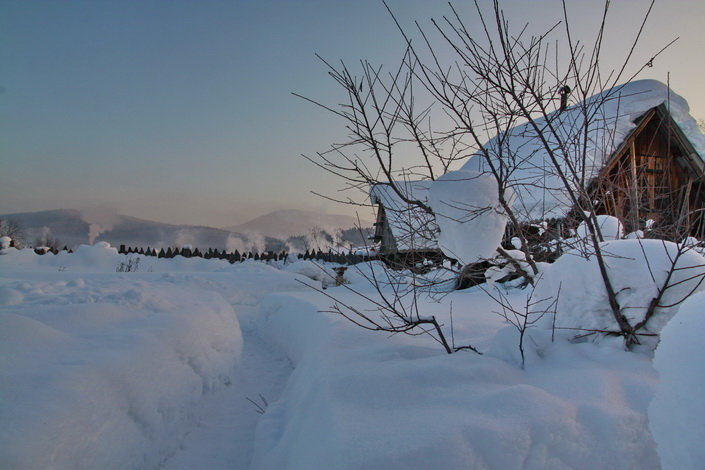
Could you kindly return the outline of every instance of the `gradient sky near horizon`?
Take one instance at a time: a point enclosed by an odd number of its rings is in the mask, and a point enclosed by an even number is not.
[[[314,53],[332,61],[342,59],[351,64],[365,57],[373,63],[397,64],[404,44],[380,0],[148,1],[0,1],[0,214],[62,208],[101,208],[169,223],[229,226],[273,210],[292,208],[349,214],[352,209],[330,203],[311,194],[311,189],[330,194],[342,185],[299,157],[322,150],[345,135],[341,122],[316,107],[291,95],[292,91],[332,104],[343,98]],[[669,72],[672,88],[689,101],[694,118],[705,118],[705,1],[662,0],[657,3],[635,58],[640,63],[675,37],[681,38],[640,77],[665,81]],[[640,0],[614,1],[605,63],[625,53],[621,36],[628,37],[649,2]],[[537,32],[557,18],[558,0],[508,0],[502,4],[514,25],[528,21]],[[405,26],[449,13],[446,0],[389,0],[390,5]],[[575,0],[569,3],[577,32],[590,30],[600,12],[596,2]],[[454,2],[464,14],[470,12],[468,1]],[[471,14],[467,24],[477,25]]]

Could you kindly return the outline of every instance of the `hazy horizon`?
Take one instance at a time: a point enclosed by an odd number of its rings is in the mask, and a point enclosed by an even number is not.
[[[341,94],[314,53],[334,62],[341,59],[353,66],[363,57],[375,64],[396,65],[405,45],[381,1],[327,2],[323,0],[247,2],[243,1],[59,2],[29,0],[0,2],[0,62],[6,66],[0,73],[0,142],[2,165],[0,176],[0,214],[67,208],[112,210],[126,215],[169,223],[219,227],[235,225],[278,209],[297,209],[347,215],[367,209],[336,204],[311,194],[311,190],[335,196],[342,183],[304,160],[300,154],[312,155],[346,136],[342,123],[318,108],[291,95],[292,91],[332,104],[340,102]],[[699,29],[705,16],[705,5],[681,0],[657,3],[635,58],[637,63],[679,35],[681,39],[639,77],[666,81],[669,71],[672,88],[690,102],[692,116],[705,119],[704,61],[705,40]],[[630,0],[614,4],[604,62],[609,65],[625,52],[620,37],[630,38],[636,20],[648,7],[647,1]],[[449,13],[445,0],[389,0],[404,27]],[[528,21],[540,31],[561,2],[514,0],[502,3],[515,25]],[[585,2],[569,1],[577,33],[586,33],[599,11]],[[471,7],[458,3],[462,14]]]
[[[321,214],[327,216],[335,217],[340,216],[357,218],[355,214],[351,215],[342,213],[317,211],[295,208],[280,208],[265,212],[235,223],[222,225],[195,224],[187,221],[180,222],[178,221],[173,222],[135,215],[105,207],[99,207],[94,207],[78,208],[70,207],[52,208],[27,211],[0,212],[0,216],[10,216],[20,214],[31,214],[47,212],[70,211],[78,211],[86,221],[91,224],[93,220],[103,221],[110,220],[119,216],[124,216],[147,221],[180,226],[201,226],[211,228],[226,230],[230,230],[259,220],[291,211],[300,212],[306,214]],[[374,217],[371,208],[366,215],[360,211],[359,216],[360,221],[371,223]]]

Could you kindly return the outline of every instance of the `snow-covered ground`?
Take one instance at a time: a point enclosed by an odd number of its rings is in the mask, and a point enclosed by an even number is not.
[[[320,285],[320,275],[302,263],[285,268],[253,262],[237,264],[211,260],[142,258],[137,272],[114,272],[127,259],[105,245],[81,248],[75,254],[43,255],[10,249],[0,256],[0,468],[314,469],[425,468],[530,469],[661,468],[647,413],[659,380],[649,355],[624,351],[616,342],[572,344],[561,337],[541,343],[547,332],[536,329],[528,339],[526,366],[521,368],[516,346],[517,330],[496,313],[498,305],[479,288],[450,293],[438,298],[420,297],[420,310],[449,326],[451,309],[456,344],[471,344],[486,354],[463,351],[449,356],[430,336],[389,335],[362,330],[339,316],[325,312],[332,300],[304,284]],[[361,309],[367,308],[357,293],[332,285],[324,292]],[[375,300],[377,294],[352,267],[346,275],[351,287]],[[522,302],[527,292],[514,288],[503,292],[509,301]],[[367,273],[379,268],[374,265],[360,265]],[[262,415],[248,398],[263,407]],[[690,301],[689,312],[699,307]]]
[[[223,413],[210,410],[219,399],[235,409],[222,440],[212,443],[224,451],[208,458],[224,464],[202,468],[247,468],[257,415],[245,396],[276,393],[288,374],[289,364],[281,355],[274,356],[256,342],[256,333],[250,326],[260,298],[271,290],[302,289],[293,276],[261,263],[248,262],[232,266],[227,262],[177,258],[168,261],[142,257],[138,272],[116,273],[117,266],[128,259],[103,243],[93,247],[83,246],[74,254],[37,256],[30,250],[8,250],[0,259],[0,410],[0,468],[154,468],[172,459],[176,462],[185,461],[179,449],[195,436],[207,432],[203,420]],[[240,436],[235,445],[228,441],[232,436]],[[243,332],[249,334],[243,345]]]

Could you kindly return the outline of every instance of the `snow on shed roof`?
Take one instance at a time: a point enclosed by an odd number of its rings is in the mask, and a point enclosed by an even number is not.
[[[396,248],[400,251],[437,249],[438,226],[433,215],[415,206],[411,206],[402,200],[389,183],[382,183],[371,186],[370,197],[373,204],[382,204],[388,224],[396,243]],[[433,180],[421,180],[419,181],[397,181],[393,183],[408,199],[420,201],[428,204],[429,191]]]
[[[558,148],[560,140],[547,131],[551,125],[564,144],[566,158],[562,163],[563,169],[567,168],[569,163],[578,169],[579,179],[570,182],[577,185],[581,180],[588,181],[596,176],[619,146],[630,134],[637,125],[638,119],[651,109],[663,105],[670,111],[671,116],[697,153],[701,161],[705,156],[705,136],[701,133],[695,120],[690,116],[688,102],[657,80],[640,80],[612,88],[589,98],[584,102],[587,106],[577,105],[568,108],[562,112],[557,111],[535,121],[552,147]],[[539,138],[537,132],[529,122],[508,130],[503,144],[501,138],[504,134],[492,138],[484,146],[492,154],[514,155],[515,167],[508,178],[516,197],[513,204],[518,215],[526,214],[526,219],[535,220],[563,216],[573,207],[552,165],[550,158]],[[461,169],[486,171],[484,158],[478,153],[471,157]],[[587,127],[588,135],[586,151],[582,151],[583,136]],[[589,117],[585,118],[585,108]]]

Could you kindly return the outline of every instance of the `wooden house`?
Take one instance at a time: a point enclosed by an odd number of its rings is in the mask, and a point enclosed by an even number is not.
[[[560,173],[566,176],[568,185],[587,188],[597,214],[613,215],[619,218],[628,232],[650,228],[653,236],[679,240],[688,234],[704,239],[703,209],[705,205],[705,191],[703,187],[705,139],[696,122],[690,115],[687,101],[656,80],[639,80],[607,90],[570,107],[529,123],[521,124],[486,142],[485,149],[497,155],[513,155],[507,185],[514,193],[513,210],[528,226],[558,221],[564,229],[570,229],[577,219],[570,215],[575,209]],[[479,156],[472,156],[464,166],[464,170],[485,171],[485,160]],[[546,150],[546,143],[557,151],[560,168],[559,172]]]

